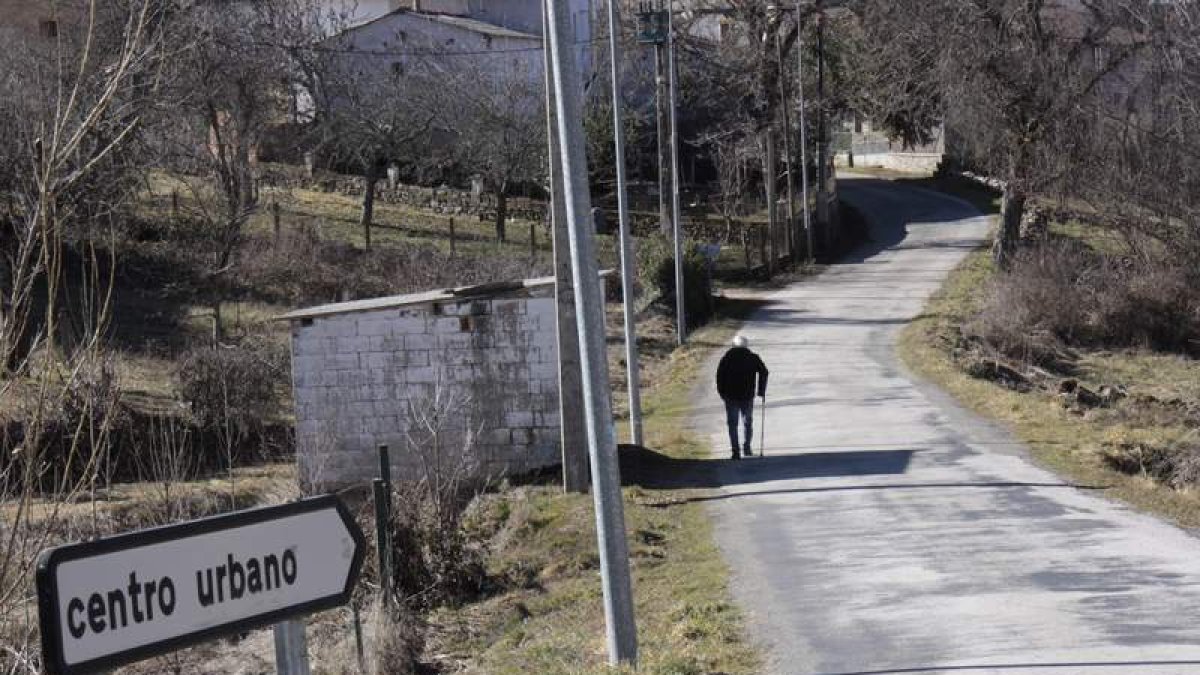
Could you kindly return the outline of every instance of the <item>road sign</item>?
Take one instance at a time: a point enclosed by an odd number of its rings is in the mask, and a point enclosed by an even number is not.
[[[230,633],[239,632],[348,603],[366,551],[362,533],[342,503],[332,494],[272,507],[253,509],[46,550],[39,558],[37,572],[40,623],[45,669],[62,675],[111,668]]]

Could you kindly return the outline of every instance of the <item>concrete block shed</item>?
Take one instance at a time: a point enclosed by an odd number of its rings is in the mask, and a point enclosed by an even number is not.
[[[331,304],[294,311],[279,318],[291,322],[297,460],[303,484],[327,487],[367,481],[377,475],[377,444],[389,444],[394,478],[420,478],[429,470],[467,470],[473,475],[491,477],[543,468],[561,462],[554,278],[541,278]],[[468,435],[474,439],[469,454],[463,452]]]

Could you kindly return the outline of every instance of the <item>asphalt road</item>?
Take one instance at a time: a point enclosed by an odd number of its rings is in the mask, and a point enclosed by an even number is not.
[[[734,597],[747,613],[750,637],[763,645],[770,673],[866,674],[871,673],[1200,673],[1200,540],[1181,530],[1105,499],[1102,488],[1070,485],[1032,464],[1012,436],[964,410],[905,371],[893,353],[897,336],[949,270],[986,235],[987,225],[968,204],[943,195],[880,180],[842,180],[843,195],[873,222],[873,244],[817,278],[774,292],[743,330],[771,369],[765,459],[713,462],[721,492],[709,499],[720,545],[732,569]],[[728,445],[721,404],[712,391],[700,395],[697,422],[725,458]]]

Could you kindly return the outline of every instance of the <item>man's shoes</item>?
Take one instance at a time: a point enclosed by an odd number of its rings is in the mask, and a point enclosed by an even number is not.
[[[739,460],[741,457],[738,450],[734,449],[731,453],[731,459],[735,460]]]
[[[749,457],[753,456],[752,450],[748,447],[742,451],[742,453],[745,457]]]

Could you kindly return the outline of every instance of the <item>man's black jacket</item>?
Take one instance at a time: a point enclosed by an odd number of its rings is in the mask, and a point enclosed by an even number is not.
[[[768,370],[758,355],[744,347],[733,347],[724,355],[719,364],[716,377],[718,393],[723,399],[740,400],[749,400],[755,396],[755,376],[758,375],[757,394],[762,397],[765,393],[768,374]]]

